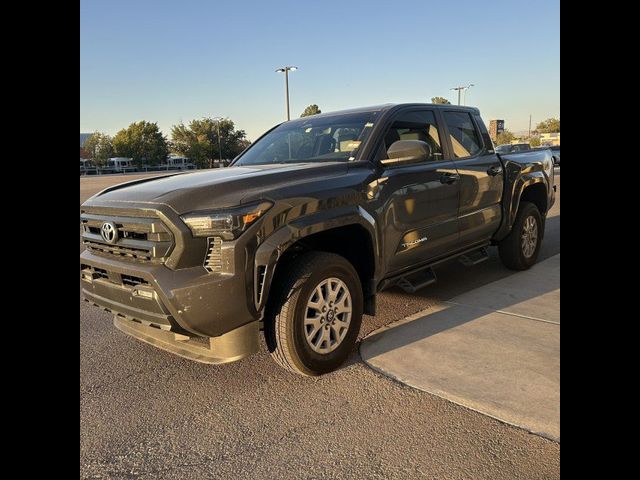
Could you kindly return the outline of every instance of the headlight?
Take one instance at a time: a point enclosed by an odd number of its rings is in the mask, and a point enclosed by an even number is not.
[[[231,240],[236,238],[268,210],[272,206],[272,202],[262,202],[258,204],[253,204],[223,211],[193,212],[180,217],[190,229],[194,237],[200,237],[219,236],[226,240]]]

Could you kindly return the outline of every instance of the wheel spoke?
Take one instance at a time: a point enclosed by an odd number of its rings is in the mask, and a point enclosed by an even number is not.
[[[334,335],[335,337],[338,342],[342,340],[341,335],[342,326],[337,324],[339,322],[336,322],[336,325],[332,325],[331,328],[332,331],[333,329]]]
[[[309,302],[308,303],[308,307],[312,308],[319,311],[323,305],[325,300],[323,294],[321,287],[317,286]]]
[[[314,326],[321,325],[321,315],[319,314],[313,317],[305,317],[305,326],[312,325]]]
[[[309,342],[313,342],[314,339],[318,333],[318,331],[322,328],[322,324],[317,325],[319,326],[314,326],[314,327],[310,334],[307,335],[307,338]]]
[[[321,332],[315,344],[316,348],[323,350],[329,347],[330,341],[327,328],[322,328]],[[324,346],[325,340],[327,344],[326,347]]]
[[[346,313],[350,313],[352,310],[349,300],[349,298],[347,295],[343,295],[340,300],[336,302],[335,306],[336,310],[336,314]]]
[[[331,280],[330,279],[328,283],[329,287],[329,291],[328,300],[333,302],[335,301],[338,294],[338,290],[341,288],[340,284]]]
[[[348,328],[350,322],[337,319],[335,321],[334,327],[338,330],[336,331],[340,331],[344,328]]]

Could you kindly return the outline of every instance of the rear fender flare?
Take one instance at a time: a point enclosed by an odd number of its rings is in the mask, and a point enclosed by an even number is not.
[[[549,188],[549,182],[544,172],[540,170],[525,173],[520,175],[516,172],[517,178],[510,189],[505,188],[504,192],[503,207],[503,221],[500,227],[494,236],[494,241],[500,241],[508,235],[513,227],[521,199],[522,193],[529,187],[533,185],[540,184],[544,185],[547,192]],[[544,212],[540,212],[542,213],[544,217]]]

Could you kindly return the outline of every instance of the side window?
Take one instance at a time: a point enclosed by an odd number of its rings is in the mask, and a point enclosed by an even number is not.
[[[484,147],[490,150],[494,148],[493,142],[487,129],[480,115],[474,115],[476,121],[476,125],[479,127],[482,139],[483,139]]]
[[[442,150],[440,137],[434,113],[431,111],[414,111],[401,114],[397,117],[391,126],[385,137],[384,153],[395,141],[402,140],[421,140],[428,144],[431,148],[431,156],[429,161],[436,161],[442,159]]]
[[[446,124],[449,130],[451,142],[453,148],[454,158],[461,158],[473,156],[479,153],[482,149],[482,144],[471,118],[470,114],[463,112],[443,112]]]

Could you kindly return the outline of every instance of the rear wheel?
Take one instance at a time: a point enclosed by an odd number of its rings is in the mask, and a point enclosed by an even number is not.
[[[528,202],[521,202],[516,217],[513,227],[509,235],[502,240],[498,245],[500,258],[504,265],[509,268],[515,270],[525,270],[529,268],[536,262],[540,247],[544,231],[544,223],[541,215],[535,204]]]
[[[358,274],[350,263],[341,256],[323,252],[310,252],[297,257],[287,267],[286,273],[279,278],[285,279],[282,285],[276,287],[265,324],[265,333],[268,347],[275,361],[289,371],[308,376],[318,375],[332,371],[345,361],[352,350],[358,335],[362,318],[363,304],[362,290]]]

